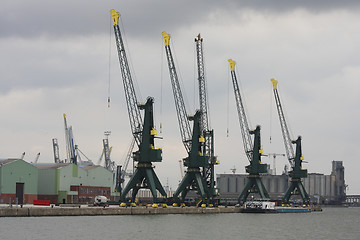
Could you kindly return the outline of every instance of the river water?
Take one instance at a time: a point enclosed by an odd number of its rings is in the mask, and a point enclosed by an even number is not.
[[[360,208],[324,208],[322,212],[277,214],[246,214],[242,213],[214,214],[164,215],[89,216],[57,217],[12,217],[0,218],[0,239],[13,240],[27,239],[31,240],[68,239],[74,240],[129,239],[159,240],[194,239],[199,240],[222,239],[244,239],[249,240],[256,239],[273,240],[297,240],[322,239],[330,240],[335,239],[360,240]]]

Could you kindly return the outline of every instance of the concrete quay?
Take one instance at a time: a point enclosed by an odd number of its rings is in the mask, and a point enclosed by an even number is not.
[[[30,207],[24,206],[23,208],[17,207],[0,207],[0,217],[30,217],[53,216],[85,216],[108,215],[140,215],[163,214],[205,214],[228,213],[239,213],[241,208],[229,207],[203,208],[199,207],[169,207],[165,208],[139,207],[121,207],[115,206],[105,207],[90,207],[86,206],[68,207]]]

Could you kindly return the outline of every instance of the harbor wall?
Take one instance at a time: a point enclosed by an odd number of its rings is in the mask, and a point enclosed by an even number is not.
[[[107,208],[99,207],[58,207],[54,208],[48,207],[38,207],[40,208],[32,207],[26,207],[22,208],[0,208],[0,217],[30,217],[53,216],[81,216],[104,215],[140,215],[163,214],[205,214],[228,213],[236,213],[240,212],[240,208],[230,207],[205,208],[195,207],[183,207],[185,208],[177,207],[158,208],[146,207],[130,207],[126,208],[116,207],[105,207]]]

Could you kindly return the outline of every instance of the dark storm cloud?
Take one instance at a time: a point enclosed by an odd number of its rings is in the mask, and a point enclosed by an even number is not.
[[[81,35],[90,35],[108,32],[108,28],[103,26],[110,26],[110,15],[108,11],[113,8],[120,12],[125,18],[126,27],[128,34],[141,35],[146,34],[150,32],[159,31],[159,28],[170,28],[174,30],[176,27],[189,25],[202,20],[207,17],[209,13],[216,11],[226,11],[230,15],[234,11],[239,11],[249,9],[257,11],[284,12],[300,8],[312,11],[325,11],[333,9],[348,9],[359,8],[360,2],[355,0],[341,1],[329,1],[325,0],[311,1],[291,1],[287,0],[269,1],[265,0],[239,1],[228,0],[222,1],[217,1],[213,0],[209,1],[192,1],[188,0],[180,1],[148,1],[144,0],[134,1],[119,1],[111,0],[98,2],[81,0],[77,1],[45,1],[41,0],[29,1],[16,1],[6,0],[2,5],[0,11],[0,37],[15,36],[36,37],[40,35],[45,35],[55,37],[59,37],[76,34]]]

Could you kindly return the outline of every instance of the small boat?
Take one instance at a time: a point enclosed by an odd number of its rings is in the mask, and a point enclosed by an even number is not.
[[[244,213],[276,213],[275,204],[275,202],[265,201],[258,201],[254,200],[256,201],[246,201],[241,209],[241,212]]]

